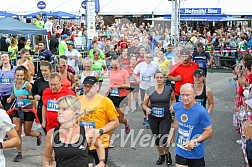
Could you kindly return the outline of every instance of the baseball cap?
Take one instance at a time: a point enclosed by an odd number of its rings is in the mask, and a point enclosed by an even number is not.
[[[70,37],[66,34],[63,34],[62,37],[64,39],[68,38]]]
[[[191,53],[189,49],[183,49],[180,51],[180,55],[191,55]]]
[[[83,84],[88,84],[93,85],[97,82],[98,82],[96,77],[92,76],[88,76],[84,79]]]
[[[199,69],[196,69],[194,72],[194,76],[199,75],[199,76],[203,76],[204,74],[203,70]]]
[[[65,44],[74,45],[73,41],[69,40],[65,42],[67,43]]]

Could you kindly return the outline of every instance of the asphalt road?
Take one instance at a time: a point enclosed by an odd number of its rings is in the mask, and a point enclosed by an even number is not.
[[[228,82],[228,78],[234,75],[227,73],[209,73],[207,79],[207,85],[212,88],[214,96],[215,106],[213,113],[211,115],[211,119],[213,126],[213,135],[206,143],[206,154],[205,158],[207,167],[241,167],[245,166],[242,152],[241,145],[235,143],[238,138],[239,140],[239,136],[235,131],[235,127],[232,126],[232,116],[234,104],[232,99],[235,95]],[[109,150],[109,160],[108,167],[151,167],[156,166],[156,162],[158,155],[155,147],[153,146],[149,137],[151,132],[142,125],[143,116],[143,112],[134,112],[126,115],[130,122],[132,132],[128,135],[128,139],[126,142],[127,136],[124,132],[124,126],[122,125],[116,129],[115,134],[117,137],[114,142],[115,147]],[[42,156],[44,147],[44,143],[39,147],[36,146],[36,139],[34,138],[23,136],[23,158],[21,162],[13,162],[13,159],[16,154],[15,149],[10,149],[4,150],[5,158],[6,156],[7,167],[29,167],[42,166]],[[171,148],[172,159],[174,160],[175,147]],[[34,126],[34,129],[40,129],[39,126]],[[108,81],[103,84],[108,87]],[[166,166],[164,163],[159,166]],[[172,167],[175,166],[173,162]]]

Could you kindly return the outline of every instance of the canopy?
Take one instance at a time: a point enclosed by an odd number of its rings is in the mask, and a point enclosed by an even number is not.
[[[61,19],[80,19],[80,16],[75,15],[70,13],[59,11],[55,12],[53,12],[48,14],[48,15],[53,16],[56,18]]]
[[[50,17],[51,15],[50,16],[51,13],[43,11],[39,11],[41,12],[36,12],[25,15],[24,14],[24,18],[37,18],[35,17],[39,14],[46,16],[44,17]]]
[[[198,22],[196,21],[205,22],[210,22],[214,21],[218,22],[223,21],[237,21],[248,20],[243,18],[230,17],[226,15],[222,14],[223,15],[215,15],[217,16],[213,15],[181,15],[180,17],[180,21],[189,22]],[[165,15],[165,17],[151,18],[146,19],[144,20],[161,21],[171,21],[171,16],[169,15]]]
[[[18,16],[18,15],[11,13],[9,13],[5,11],[0,11],[0,18],[4,18],[9,17],[17,18]]]
[[[47,35],[47,31],[44,29],[42,29],[31,24],[25,23],[21,21],[11,18],[0,19],[0,32],[4,34],[23,34],[40,35]]]

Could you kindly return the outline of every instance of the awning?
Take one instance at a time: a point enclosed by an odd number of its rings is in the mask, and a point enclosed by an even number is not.
[[[0,11],[0,18],[12,17],[13,18],[18,18],[18,15],[11,13],[9,13],[5,11]]]

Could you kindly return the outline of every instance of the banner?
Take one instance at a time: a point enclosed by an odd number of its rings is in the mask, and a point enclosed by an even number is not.
[[[180,8],[180,14],[190,15],[193,14],[191,15],[200,14],[211,14],[209,15],[217,14],[221,14],[221,8]]]
[[[91,38],[91,41],[96,34],[95,29],[96,14],[95,11],[95,2],[89,2],[89,0],[86,4],[87,16],[87,34],[89,41]]]

